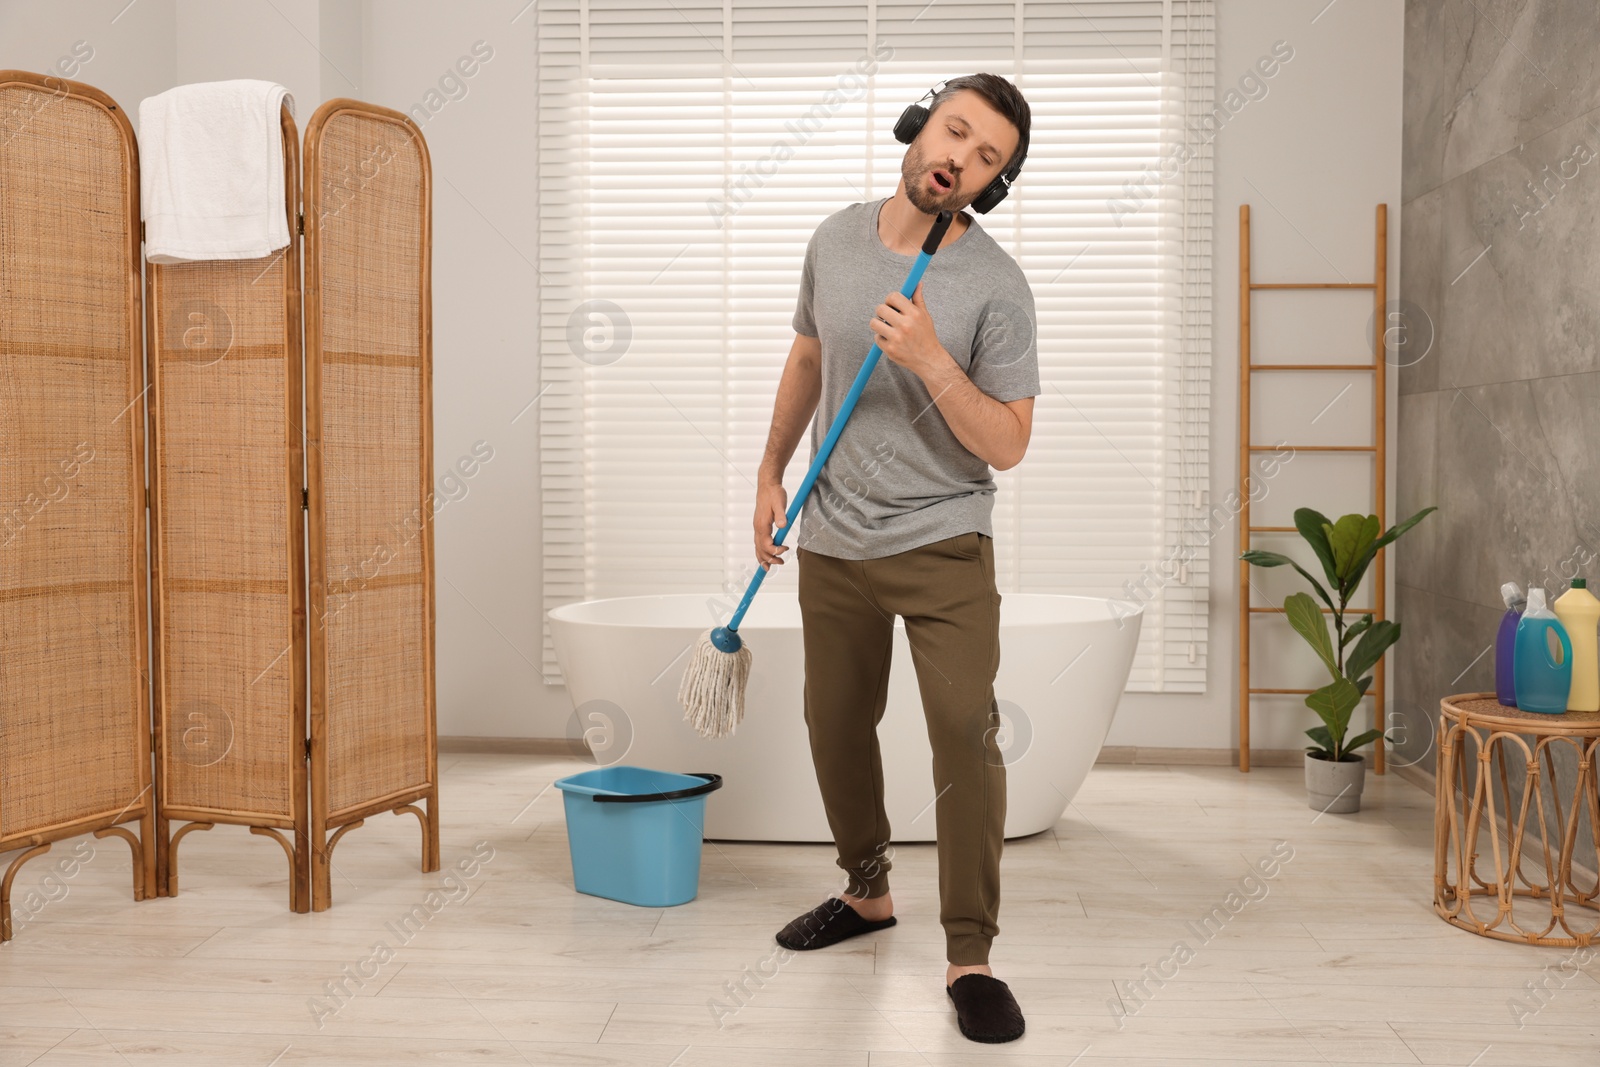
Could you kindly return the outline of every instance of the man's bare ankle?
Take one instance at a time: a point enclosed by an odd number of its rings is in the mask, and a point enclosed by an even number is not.
[[[890,894],[886,893],[881,896],[873,898],[856,897],[846,893],[841,893],[840,898],[864,918],[873,921],[883,920],[893,914],[893,904]]]
[[[978,973],[993,977],[993,972],[988,964],[976,965],[959,965],[952,963],[947,966],[946,986],[953,984],[956,979],[970,973]]]

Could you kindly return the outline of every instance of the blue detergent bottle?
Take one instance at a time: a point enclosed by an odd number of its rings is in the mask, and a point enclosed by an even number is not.
[[[1499,625],[1495,645],[1495,678],[1498,701],[1502,706],[1516,707],[1514,665],[1516,630],[1528,600],[1516,582],[1508,582],[1502,585],[1502,598],[1508,608]]]
[[[1516,705],[1524,711],[1551,714],[1565,713],[1572,682],[1572,644],[1567,632],[1554,613],[1545,603],[1545,591],[1541,586],[1530,585],[1527,595],[1527,606],[1516,629],[1514,666]]]

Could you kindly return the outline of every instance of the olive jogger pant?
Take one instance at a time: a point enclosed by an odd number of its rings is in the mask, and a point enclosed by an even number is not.
[[[999,873],[1006,805],[1005,765],[995,738],[1000,722],[993,686],[999,664],[999,610],[992,537],[973,531],[877,559],[849,560],[797,549],[805,663],[804,715],[822,797],[851,896],[877,897],[888,891],[890,828],[885,808],[880,744],[897,744],[896,737],[880,739],[876,730],[886,708],[895,615],[903,616],[919,685],[933,757],[928,801],[935,814],[941,912],[949,962],[959,965],[987,964],[991,940],[998,933]]]

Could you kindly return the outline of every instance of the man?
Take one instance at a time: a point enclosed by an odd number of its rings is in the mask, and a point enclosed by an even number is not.
[[[804,507],[797,549],[805,658],[805,715],[818,781],[848,888],[779,931],[777,942],[794,950],[824,947],[895,923],[887,876],[891,866],[877,726],[885,710],[894,616],[904,616],[932,744],[941,912],[947,947],[946,985],[966,1037],[993,1042],[1013,1040],[1023,1032],[1023,1017],[1008,988],[987,966],[991,941],[998,932],[999,870],[1005,812],[1005,767],[994,738],[999,718],[993,687],[1000,655],[992,522],[995,470],[1014,468],[1026,452],[1039,382],[1032,293],[1019,266],[963,209],[976,201],[983,212],[997,203],[1026,153],[1031,111],[1013,84],[992,74],[953,78],[898,136],[915,127],[894,196],[844,208],[824,220],[809,241],[793,325],[797,336],[783,372],[758,485],[754,524],[757,561],[765,568],[785,562],[772,532],[786,520],[787,496],[780,479],[812,414],[812,459],[875,339],[883,352]],[[911,300],[898,290],[940,210],[958,212]]]

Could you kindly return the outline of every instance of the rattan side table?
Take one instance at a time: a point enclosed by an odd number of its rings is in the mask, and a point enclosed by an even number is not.
[[[1589,836],[1600,850],[1600,824],[1595,759],[1600,740],[1600,713],[1539,714],[1501,705],[1493,692],[1449,696],[1441,701],[1436,763],[1434,910],[1446,921],[1483,936],[1522,943],[1564,947],[1588,946],[1600,933],[1600,886],[1575,884],[1571,865],[1582,815],[1586,815]],[[1572,746],[1578,770],[1558,776],[1553,751],[1562,745]],[[1523,788],[1513,798],[1507,775],[1508,755],[1525,769]],[[1494,865],[1486,880],[1479,872],[1480,851],[1487,848]],[[1468,795],[1465,759],[1477,759],[1479,769]],[[1540,783],[1549,780],[1554,803],[1548,803]],[[1510,839],[1499,831],[1503,821]]]

